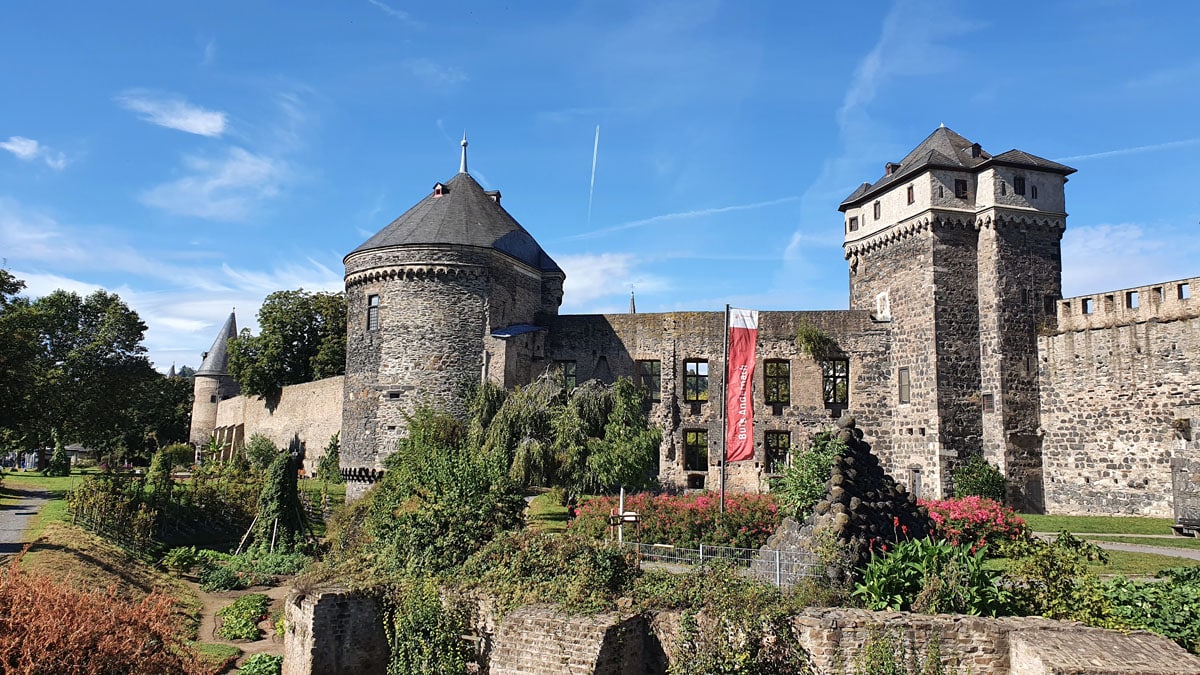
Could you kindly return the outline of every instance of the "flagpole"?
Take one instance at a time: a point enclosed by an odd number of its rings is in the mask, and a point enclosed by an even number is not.
[[[725,510],[726,454],[727,456],[727,421],[726,417],[727,401],[727,393],[729,374],[729,358],[730,304],[725,304],[723,340],[723,364],[724,374],[722,379],[721,394],[721,445],[720,468],[719,499],[720,499],[719,514],[723,514]]]

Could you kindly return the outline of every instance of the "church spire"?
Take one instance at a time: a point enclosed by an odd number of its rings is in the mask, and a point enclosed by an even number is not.
[[[635,296],[634,292],[631,288],[631,292],[629,308],[629,314],[636,314]]]
[[[461,142],[462,151],[461,152],[461,158],[459,174],[468,174],[467,161],[467,150],[468,142],[466,137],[466,133],[464,130],[463,138]]]

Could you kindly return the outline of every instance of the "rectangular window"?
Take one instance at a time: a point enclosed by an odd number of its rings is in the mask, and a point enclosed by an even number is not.
[[[1177,291],[1178,299],[1183,300],[1190,298],[1190,284],[1186,282],[1178,283]]]
[[[859,228],[859,220],[857,216],[849,217],[849,223],[848,228],[850,232],[856,232]]]
[[[1014,193],[1018,195],[1024,195],[1026,190],[1026,183],[1024,177],[1017,176],[1013,178]]]
[[[1139,307],[1139,302],[1140,300],[1138,291],[1128,291],[1126,294],[1126,307],[1130,309],[1135,309]]]
[[[1152,294],[1153,301],[1157,303],[1161,303],[1164,299],[1164,294],[1163,287],[1154,287]]]
[[[377,330],[379,326],[379,315],[380,299],[379,295],[369,295],[367,299],[367,307],[366,330]]]
[[[899,368],[898,374],[899,394],[899,403],[909,403],[911,398],[911,393],[909,367]]]
[[[688,402],[703,402],[708,400],[708,360],[685,360],[684,400]]]
[[[637,372],[637,384],[646,391],[648,400],[652,402],[657,402],[661,401],[661,360],[640,360],[636,362]]]
[[[944,185],[943,185],[939,183],[937,187],[937,195],[939,199],[944,198]]]
[[[983,394],[982,400],[983,412],[987,413],[991,413],[995,411],[994,394],[987,393],[989,394]]]
[[[906,190],[907,204],[911,205],[915,202],[914,187],[911,185],[909,185]]]
[[[1057,299],[1054,295],[1045,295],[1043,299],[1043,310],[1045,315],[1055,315],[1055,307]]]
[[[568,389],[572,389],[577,385],[576,372],[576,361],[570,360],[555,361],[555,367],[559,369],[561,376],[563,386]]]
[[[1082,314],[1088,315],[1092,314],[1094,310],[1094,304],[1092,298],[1085,298],[1081,300]]]
[[[845,359],[830,359],[821,362],[823,378],[823,392],[825,405],[847,405],[849,389],[849,361]]]
[[[1000,188],[1000,192],[1001,196],[1003,196],[1007,194],[1007,184],[1002,180],[1001,179]]]
[[[879,220],[881,216],[881,205],[879,201],[875,201],[873,205],[873,216],[875,220]]]
[[[788,360],[764,360],[764,402],[768,405],[790,405],[790,364]]]
[[[684,430],[685,459],[685,471],[707,471],[709,462],[708,453],[708,439],[706,430]]]
[[[1030,185],[1031,195],[1030,193],[1031,199],[1038,199],[1038,190],[1036,185]]]
[[[788,457],[790,449],[790,433],[786,431],[765,431],[764,436],[766,467],[766,473],[781,474],[788,464]]]
[[[966,199],[968,196],[968,184],[966,179],[954,179],[954,183],[955,197],[961,199]]]

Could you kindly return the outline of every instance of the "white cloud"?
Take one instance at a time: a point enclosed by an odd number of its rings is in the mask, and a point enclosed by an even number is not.
[[[224,112],[210,110],[191,104],[178,95],[161,93],[144,90],[128,90],[114,99],[123,107],[140,114],[140,118],[153,124],[168,128],[208,137],[219,137],[226,131],[227,117]]]
[[[586,239],[625,230],[674,221],[691,219],[733,212],[752,210],[778,205],[799,200],[798,196],[788,196],[772,200],[753,203],[691,210],[692,211],[669,213],[628,222],[618,225],[582,233],[567,238],[569,239]]]
[[[1134,287],[1171,279],[1188,277],[1196,272],[1191,262],[1200,252],[1200,244],[1192,235],[1181,228],[1156,226],[1151,237],[1141,224],[1124,223],[1069,227],[1062,239],[1063,291],[1066,297]]]
[[[391,17],[418,27],[420,23],[414,20],[408,13],[393,7],[380,0],[367,0],[368,3],[374,6],[387,15]]]
[[[249,218],[255,207],[278,195],[289,172],[287,164],[281,160],[249,152],[239,147],[230,147],[224,157],[212,159],[195,156],[184,157],[184,166],[189,175],[150,189],[139,196],[142,203],[174,214],[223,221],[243,221]]]
[[[412,74],[430,85],[437,87],[452,87],[466,81],[468,77],[465,71],[457,67],[439,64],[427,58],[406,59],[403,64]]]
[[[1060,158],[1055,160],[1061,162],[1073,162],[1107,158],[1188,147],[1200,144],[1200,138],[1191,138],[1182,140],[1103,151]]]
[[[40,159],[49,167],[56,170],[62,170],[67,166],[68,162],[64,154],[53,150],[46,146],[42,145],[36,140],[20,136],[12,136],[6,141],[0,142],[0,149],[6,150],[22,160],[31,162]]]
[[[215,62],[217,47],[215,39],[210,39],[204,44],[203,51],[203,55],[201,65],[206,66],[212,65]]]
[[[640,261],[635,255],[624,253],[603,253],[559,256],[558,260],[567,277],[564,286],[564,312],[596,312],[609,307],[619,297],[627,298],[630,291],[635,290],[646,293],[654,293],[666,290],[668,285],[663,278],[636,270]]]

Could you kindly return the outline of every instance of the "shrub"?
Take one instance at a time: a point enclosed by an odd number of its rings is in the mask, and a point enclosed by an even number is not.
[[[826,494],[826,484],[830,477],[834,460],[847,449],[844,443],[834,438],[831,431],[823,431],[815,436],[808,451],[796,457],[780,478],[771,484],[771,493],[778,495],[780,507],[784,514],[802,521],[810,516],[815,506]]]
[[[852,594],[871,610],[914,611],[924,613],[956,613],[995,616],[1008,612],[1011,602],[1009,594],[998,584],[999,574],[984,569],[985,546],[975,550],[941,541],[921,539],[901,542],[891,551],[875,554],[863,570],[862,581],[857,584]]]
[[[952,473],[955,491],[955,497],[960,498],[975,496],[993,500],[1002,503],[1006,503],[1006,487],[1005,478],[998,468],[989,463],[981,456],[973,455],[956,467]]]
[[[231,604],[219,610],[216,615],[223,620],[215,633],[218,638],[229,640],[257,640],[260,635],[259,622],[266,618],[270,601],[268,597],[262,594],[252,593],[238,598]]]
[[[266,436],[259,434],[252,434],[244,448],[244,454],[251,467],[260,470],[266,469],[280,454],[279,448]]]
[[[199,562],[198,551],[193,545],[192,547],[179,547],[169,550],[162,559],[161,563],[167,570],[176,575],[181,575],[190,571]]]
[[[1063,530],[1053,542],[1036,539],[1011,541],[1004,545],[1004,554],[1011,560],[1004,574],[1005,584],[1012,589],[1017,607],[1024,614],[1039,615],[1054,619],[1079,621],[1102,627],[1120,627],[1120,622],[1114,617],[1112,605],[1105,596],[1098,578],[1087,569],[1090,562],[1107,562],[1107,555],[1094,544],[1078,539]]]
[[[71,471],[70,460],[62,443],[58,440],[56,435],[55,445],[47,466],[43,473],[46,476],[69,476]]]
[[[195,450],[189,445],[185,443],[174,443],[163,447],[160,451],[163,455],[165,459],[169,460],[168,468],[183,467],[189,467],[194,464],[195,456]]]
[[[933,525],[933,535],[956,545],[968,546],[974,551],[991,543],[993,552],[1000,543],[1029,539],[1030,531],[1028,525],[1011,509],[994,500],[977,497],[966,497],[932,501],[923,500],[918,503],[927,508]]]
[[[237,671],[241,675],[280,675],[282,671],[283,657],[274,655],[259,653],[251,656],[243,663]]]
[[[640,528],[625,527],[625,539],[652,543],[666,543],[685,548],[697,548],[700,544],[760,548],[777,527],[781,519],[775,496],[750,494],[726,495],[726,507],[724,515],[719,514],[719,497],[710,493],[694,493],[678,496],[639,493],[625,497],[625,509],[641,514]],[[585,501],[578,509],[577,516],[568,527],[567,531],[594,538],[601,538],[607,533],[607,516],[618,508],[618,499],[614,497],[600,497]]]
[[[335,484],[339,484],[343,482],[340,472],[340,450],[339,433],[335,433],[331,437],[323,455],[319,461],[316,473],[317,478],[327,483]]]
[[[469,629],[469,616],[462,606],[443,602],[435,581],[429,577],[404,580],[390,589],[383,601],[384,628],[389,644],[388,673],[464,673],[472,656],[470,646],[462,637]]]
[[[558,603],[578,612],[593,612],[611,609],[616,597],[627,590],[637,572],[634,552],[568,534],[557,536],[531,531],[520,531],[501,535],[466,561],[457,576],[470,580],[467,585],[484,589],[497,600],[498,608],[502,611],[524,604],[543,602]]]
[[[115,588],[105,592],[89,592],[56,583],[48,576],[23,572],[15,561],[0,573],[0,672],[33,674],[74,673],[158,673],[169,675],[204,672],[174,617],[174,599],[153,592],[138,602],[119,597]]]
[[[1158,573],[1159,580],[1147,582],[1133,581],[1120,576],[1104,584],[1103,593],[1111,608],[1113,617],[1130,628],[1149,630],[1166,636],[1193,653],[1200,653],[1200,589],[1200,567],[1167,568]]]

